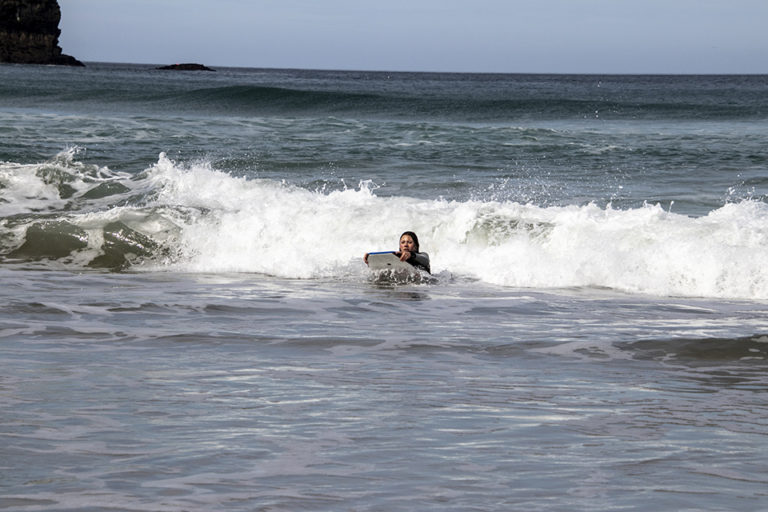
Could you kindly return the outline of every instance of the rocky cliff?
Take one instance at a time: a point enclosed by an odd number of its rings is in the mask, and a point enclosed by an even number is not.
[[[0,62],[44,64],[75,65],[84,65],[73,57],[63,54],[58,42],[60,31],[58,27],[62,15],[57,0],[0,0]]]

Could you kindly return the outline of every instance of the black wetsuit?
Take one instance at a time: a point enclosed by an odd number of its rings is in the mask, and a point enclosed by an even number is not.
[[[428,254],[423,252],[411,252],[411,257],[405,261],[418,269],[423,270],[430,274],[431,274],[430,262]]]

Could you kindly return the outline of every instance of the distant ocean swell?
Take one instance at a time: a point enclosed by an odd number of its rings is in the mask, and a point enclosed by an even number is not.
[[[375,115],[394,118],[451,119],[469,121],[506,121],[512,118],[544,120],[551,119],[581,119],[585,118],[651,120],[692,120],[763,119],[768,117],[768,103],[762,94],[751,95],[745,90],[736,101],[722,102],[723,93],[731,92],[726,88],[692,92],[681,85],[679,90],[666,84],[666,96],[648,95],[646,91],[635,94],[621,87],[612,88],[610,82],[602,83],[599,77],[576,77],[575,91],[565,87],[556,91],[544,91],[536,79],[532,84],[522,80],[493,88],[488,91],[463,90],[461,94],[454,91],[437,90],[433,91],[411,90],[396,87],[374,90],[351,86],[344,89],[326,89],[322,87],[296,87],[260,84],[234,84],[178,89],[163,83],[150,84],[140,89],[125,84],[115,84],[114,88],[96,87],[84,83],[76,90],[41,87],[37,84],[0,84],[0,101],[9,106],[36,108],[51,104],[59,108],[85,106],[88,110],[99,104],[109,105],[112,109],[138,111],[192,112],[212,114],[262,115],[266,114],[301,115]]]
[[[627,292],[661,295],[756,299],[768,299],[768,204],[747,199],[725,204],[698,218],[679,215],[652,204],[623,210],[589,204],[581,206],[548,206],[491,200],[454,201],[377,196],[372,181],[332,191],[311,190],[275,181],[231,176],[204,164],[180,165],[163,155],[148,170],[133,176],[79,163],[74,149],[42,164],[0,163],[0,257],[4,263],[139,271],[247,272],[292,278],[367,279],[367,273],[360,257],[367,251],[394,249],[401,225],[418,232],[438,280],[473,279],[504,286],[531,288],[603,287]]]
[[[379,94],[314,90],[302,90],[286,88],[241,85],[192,91],[167,99],[181,106],[195,105],[210,111],[257,113],[269,112],[326,114],[331,113],[375,114],[411,117],[415,115],[430,118],[441,117],[483,120],[506,119],[511,116],[530,115],[542,118],[592,117],[614,113],[623,116],[647,116],[657,119],[660,115],[676,119],[688,117],[695,118],[717,118],[733,116],[742,118],[751,114],[748,110],[715,104],[687,103],[641,103],[631,99],[620,101],[595,98],[574,99],[566,98],[526,97],[515,91],[509,91],[509,98],[454,98],[443,96],[428,97],[405,94]],[[148,101],[161,100],[149,97]]]
[[[656,98],[648,99],[629,96],[612,97],[594,92],[577,97],[552,97],[528,94],[524,89],[509,89],[506,94],[485,98],[481,95],[474,97],[442,95],[424,95],[395,92],[378,93],[346,91],[328,91],[320,89],[298,89],[252,85],[233,85],[194,90],[181,93],[163,94],[132,98],[128,101],[151,104],[160,103],[166,108],[173,106],[180,108],[192,107],[211,112],[263,113],[268,112],[299,114],[342,114],[346,112],[356,115],[365,114],[393,115],[398,117],[457,118],[468,120],[504,120],[511,117],[530,116],[538,119],[557,118],[610,117],[644,119],[745,119],[768,116],[768,112],[762,102],[745,102],[738,104],[725,104],[708,96],[702,97],[675,98],[669,101],[660,101]]]

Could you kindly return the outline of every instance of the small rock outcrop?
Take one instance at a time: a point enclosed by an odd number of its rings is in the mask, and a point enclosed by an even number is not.
[[[161,70],[170,70],[193,71],[216,71],[201,64],[193,63],[183,63],[181,64],[176,64],[155,68]]]
[[[61,11],[57,0],[0,0],[0,62],[32,64],[48,64],[82,66],[81,62],[71,56],[63,54],[58,39],[61,32],[58,27],[61,17]]]

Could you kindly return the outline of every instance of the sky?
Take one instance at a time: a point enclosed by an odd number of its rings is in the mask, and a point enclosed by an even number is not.
[[[768,73],[768,0],[58,0],[62,13],[60,45],[66,53],[84,61],[162,64],[194,62],[212,66],[354,70],[529,73],[658,73],[663,74]]]

